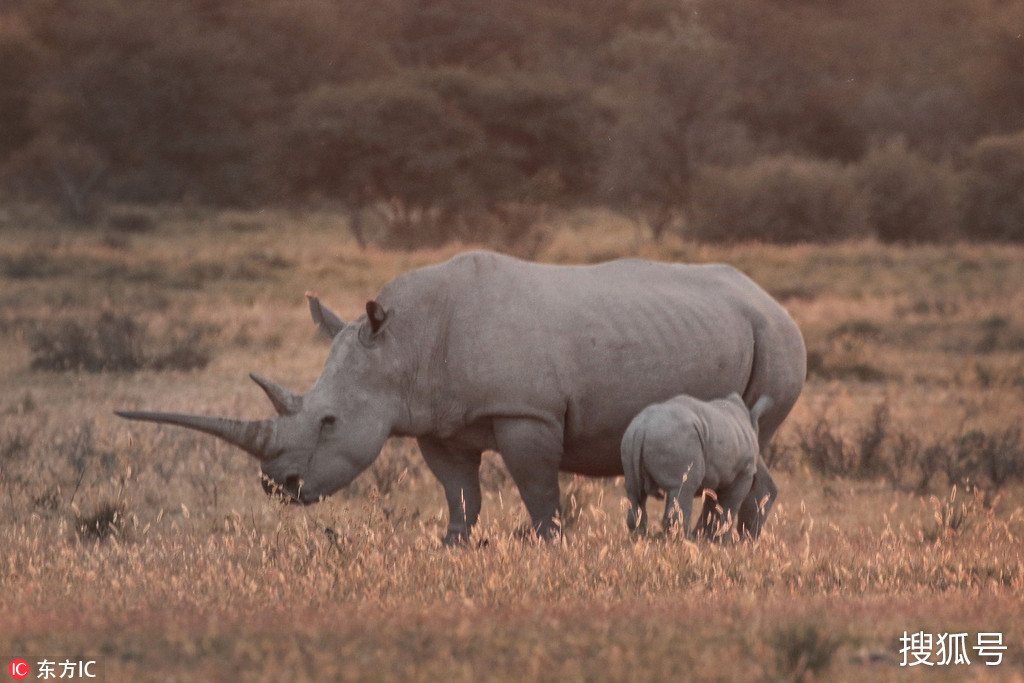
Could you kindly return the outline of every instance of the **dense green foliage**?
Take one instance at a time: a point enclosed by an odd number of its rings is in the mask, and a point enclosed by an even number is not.
[[[336,201],[356,217],[382,205],[410,234],[407,244],[445,239],[471,216],[499,216],[511,205],[602,204],[637,213],[657,234],[684,226],[707,239],[832,239],[856,229],[892,242],[961,236],[1018,240],[1024,238],[1019,176],[1024,164],[1024,42],[1019,35],[1024,3],[998,0],[840,0],[622,0],[552,3],[535,0],[381,0],[266,0],[248,3],[201,0],[17,0],[0,5],[0,185],[8,198],[58,199],[71,218],[88,219],[105,202],[185,201],[241,206],[317,201]],[[744,217],[742,227],[715,218],[722,207],[771,205],[778,182],[798,205],[805,224],[785,224],[791,205]],[[361,242],[363,220],[352,221]]]

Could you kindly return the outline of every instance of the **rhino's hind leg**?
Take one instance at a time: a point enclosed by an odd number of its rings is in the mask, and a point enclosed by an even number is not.
[[[757,468],[750,491],[745,498],[740,508],[738,516],[738,529],[740,537],[754,539],[758,538],[763,528],[765,521],[777,495],[778,489],[759,454],[757,462]]]
[[[561,533],[560,512],[560,495],[558,479],[559,467],[562,456],[562,429],[535,419],[524,418],[520,419],[507,418],[494,420],[494,434],[497,448],[520,492],[521,497],[530,515],[533,528],[541,538],[551,539],[559,537]]]
[[[481,494],[479,478],[479,470],[481,462],[481,452],[471,449],[460,449],[444,442],[424,437],[420,437],[417,441],[425,461],[429,468],[442,484],[449,509],[449,525],[442,542],[447,546],[458,545],[466,541],[478,519],[481,506]]]
[[[630,507],[627,513],[627,527],[630,531],[642,536],[646,535],[647,529],[647,519],[646,504],[647,496],[644,492],[637,501],[629,500]]]

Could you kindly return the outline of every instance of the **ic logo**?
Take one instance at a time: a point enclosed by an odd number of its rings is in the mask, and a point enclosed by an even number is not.
[[[19,680],[27,677],[31,671],[29,665],[24,659],[16,659],[11,661],[9,668],[9,672],[12,677]]]

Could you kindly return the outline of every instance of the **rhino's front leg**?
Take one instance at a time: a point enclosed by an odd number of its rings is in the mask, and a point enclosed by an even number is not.
[[[442,543],[447,546],[458,545],[466,541],[478,519],[481,506],[481,494],[479,478],[479,470],[481,462],[481,451],[456,447],[448,443],[420,436],[417,440],[422,454],[427,465],[443,486],[449,510],[449,524]]]
[[[562,428],[534,419],[525,418],[519,419],[507,418],[494,420],[494,432],[497,448],[520,492],[521,497],[530,515],[533,528],[541,538],[548,539],[557,538],[560,534],[560,495],[558,479],[559,467],[562,456]]]

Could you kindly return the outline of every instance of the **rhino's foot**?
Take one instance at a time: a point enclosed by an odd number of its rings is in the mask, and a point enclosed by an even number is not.
[[[542,529],[529,523],[524,523],[513,532],[512,537],[516,540],[522,542],[531,542],[535,543],[540,542],[559,541],[563,539],[560,527],[556,524],[551,527],[545,527]]]
[[[744,500],[739,510],[737,527],[740,537],[745,540],[755,540],[760,536],[769,513],[778,494],[778,489],[761,457],[759,457],[757,471],[754,477],[750,491]]]
[[[559,541],[563,539],[562,526],[558,518],[553,518],[549,520],[544,520],[534,525],[533,527],[536,537],[543,541]]]
[[[630,509],[628,510],[626,523],[629,530],[637,534],[642,535],[646,534],[647,518],[645,507],[638,503],[631,503]]]
[[[644,515],[637,520],[628,519],[626,524],[632,538],[645,538],[648,534],[647,517]]]
[[[458,530],[448,530],[444,537],[442,537],[442,545],[447,548],[460,547],[466,547],[469,545],[470,533]]]
[[[629,529],[630,538],[636,539],[640,539],[648,537],[648,529],[646,523],[642,523],[633,528]]]

